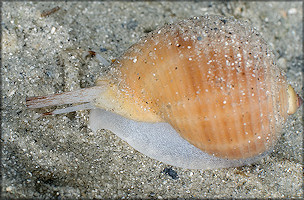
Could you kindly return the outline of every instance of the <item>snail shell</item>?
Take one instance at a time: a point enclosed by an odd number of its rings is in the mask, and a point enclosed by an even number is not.
[[[301,99],[288,84],[282,71],[275,66],[273,56],[265,42],[261,37],[248,23],[230,18],[218,16],[206,16],[194,18],[165,26],[151,33],[130,48],[117,60],[112,65],[111,70],[108,76],[100,78],[97,82],[95,87],[99,92],[94,91],[91,98],[93,105],[106,110],[97,109],[93,110],[90,117],[90,127],[94,130],[102,128],[110,129],[136,149],[149,156],[172,165],[188,168],[216,168],[242,165],[254,162],[269,152],[277,140],[288,114],[293,114],[301,104]],[[90,93],[88,89],[84,89],[88,94],[84,95],[83,91],[73,93],[73,98],[79,94],[86,96]],[[32,98],[27,104],[35,104]]]
[[[114,65],[113,76],[112,80],[116,81],[109,96],[114,96],[122,98],[120,102],[122,111],[116,109],[120,106],[114,106],[113,111],[135,120],[150,122],[167,122],[186,140],[201,150],[217,157],[233,159],[247,158],[257,156],[272,147],[278,137],[287,115],[288,109],[288,85],[282,72],[274,64],[273,56],[264,41],[254,29],[244,22],[216,16],[207,16],[183,21],[175,24],[165,26],[153,32],[131,47]],[[102,107],[104,95],[101,100],[97,98],[96,105]],[[96,83],[101,83],[105,80],[101,80]]]

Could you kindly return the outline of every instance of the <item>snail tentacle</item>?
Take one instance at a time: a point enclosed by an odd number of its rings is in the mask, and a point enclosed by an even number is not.
[[[67,92],[56,94],[45,96],[31,97],[26,99],[26,106],[29,108],[41,108],[49,106],[62,105],[66,104],[79,103],[84,103],[91,102],[98,97],[102,93],[106,90],[105,87],[101,86],[96,86],[92,87],[69,92]]]

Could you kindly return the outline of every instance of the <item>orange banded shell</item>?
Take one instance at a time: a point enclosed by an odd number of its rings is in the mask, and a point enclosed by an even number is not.
[[[43,115],[64,113],[84,109],[92,109],[90,116],[90,128],[94,131],[101,129],[108,129],[127,142],[137,150],[150,157],[175,166],[194,169],[205,169],[238,166],[252,163],[266,155],[271,149],[277,140],[288,114],[293,114],[301,104],[302,100],[287,82],[283,73],[274,63],[274,57],[265,42],[257,32],[246,22],[219,16],[205,16],[182,21],[178,23],[165,26],[149,34],[134,45],[112,64],[110,73],[106,76],[99,79],[94,87],[58,94],[27,99],[27,106],[31,108],[39,108],[47,106],[76,103],[86,103],[50,112]]]
[[[272,147],[278,137],[287,115],[288,109],[288,85],[280,69],[275,66],[273,56],[265,42],[258,33],[245,22],[216,16],[206,16],[183,21],[175,24],[165,26],[151,33],[134,45],[119,59],[114,64],[111,81],[115,80],[108,94],[109,99],[120,99],[111,110],[131,119],[150,122],[168,122],[184,138],[198,148],[212,155],[223,158],[236,159],[257,156]],[[104,95],[101,100],[96,99],[96,106],[104,107]],[[104,79],[98,81],[96,85],[104,83]]]

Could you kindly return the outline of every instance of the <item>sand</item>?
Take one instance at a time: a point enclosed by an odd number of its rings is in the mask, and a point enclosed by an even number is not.
[[[4,2],[2,8],[2,148],[2,198],[27,198],[46,199],[55,198],[66,199],[85,198],[89,199],[98,198],[235,198],[303,198],[303,176],[302,146],[303,130],[302,109],[288,119],[281,138],[270,155],[252,165],[234,168],[211,170],[189,170],[170,166],[150,158],[138,152],[111,132],[104,130],[94,134],[88,127],[88,111],[79,111],[67,114],[37,118],[38,114],[52,110],[52,108],[30,109],[25,108],[25,97],[36,96],[75,90],[81,88],[93,86],[96,78],[103,75],[109,68],[100,63],[97,59],[85,56],[89,50],[96,51],[109,62],[122,54],[125,50],[148,32],[164,24],[195,16],[207,14],[218,14],[248,20],[256,27],[272,48],[279,66],[286,71],[289,82],[297,92],[303,91],[302,80],[303,61],[302,36],[302,2],[192,2],[119,2],[112,2]],[[59,10],[50,11],[58,6]]]

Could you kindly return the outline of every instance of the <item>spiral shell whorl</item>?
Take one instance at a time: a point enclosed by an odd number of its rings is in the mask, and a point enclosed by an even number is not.
[[[149,113],[171,124],[180,134],[184,138],[197,147],[210,154],[220,157],[235,159],[256,156],[272,147],[277,138],[282,125],[287,115],[287,84],[280,71],[274,64],[272,55],[264,41],[253,28],[245,22],[217,16],[207,16],[183,21],[177,24],[168,25],[150,34],[132,47],[115,63],[113,73],[119,85],[119,89],[132,105],[142,111],[134,114],[131,118],[145,121],[144,113]]]

